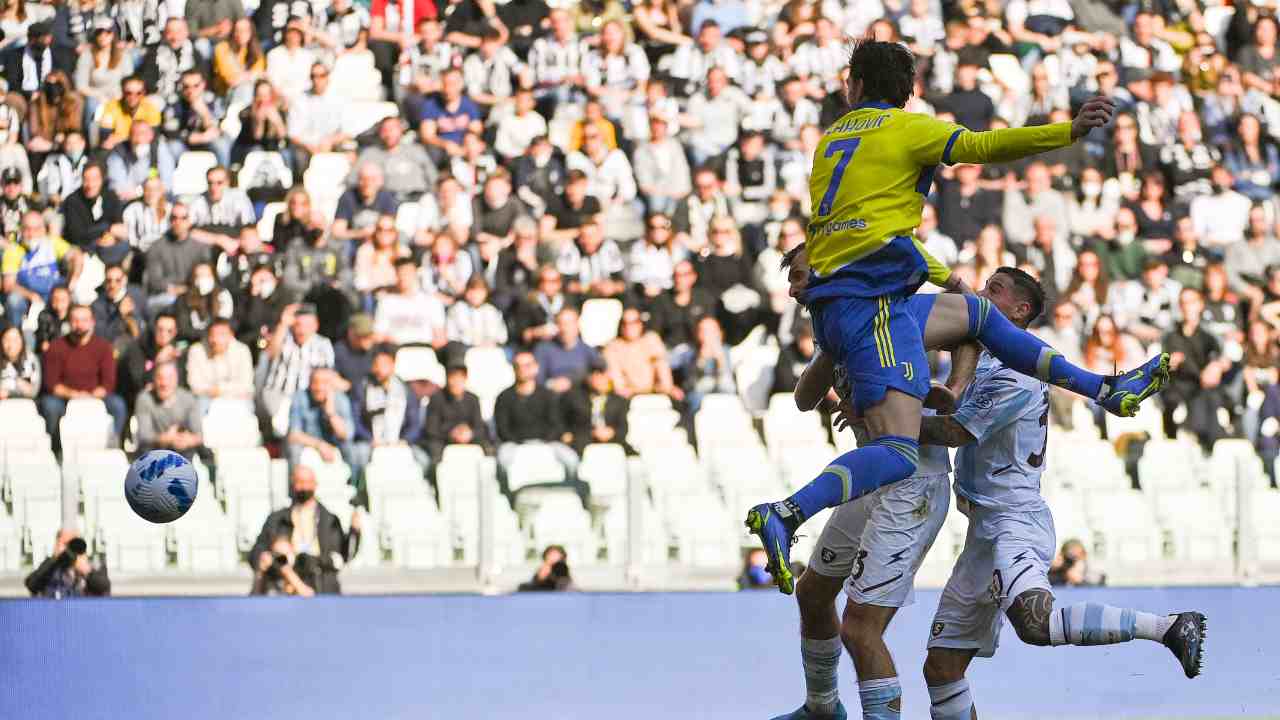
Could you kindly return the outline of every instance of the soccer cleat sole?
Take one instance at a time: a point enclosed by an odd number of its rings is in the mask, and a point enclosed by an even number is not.
[[[794,577],[787,563],[781,561],[781,548],[769,548],[764,537],[763,530],[765,520],[756,509],[751,509],[748,514],[744,524],[750,532],[760,538],[761,544],[769,559],[767,569],[773,577],[779,589],[783,594],[790,595],[794,593]]]
[[[1184,658],[1182,654],[1175,653],[1188,679],[1192,679],[1200,675],[1204,667],[1204,646],[1207,636],[1207,618],[1203,613],[1193,612],[1179,613],[1175,625],[1182,622],[1184,616],[1190,615],[1195,625],[1196,642],[1193,656]]]
[[[1152,382],[1139,394],[1127,394],[1121,400],[1118,416],[1123,417],[1133,417],[1137,414],[1142,402],[1153,395],[1158,393],[1166,387],[1170,379],[1170,357],[1168,353],[1161,353],[1160,361],[1152,373]]]

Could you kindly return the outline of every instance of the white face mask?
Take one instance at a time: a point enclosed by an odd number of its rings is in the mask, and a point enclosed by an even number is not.
[[[195,286],[198,292],[202,295],[206,295],[212,292],[215,286],[215,282],[212,278],[206,277],[200,277],[195,282]]]
[[[1081,187],[1083,193],[1085,197],[1092,198],[1099,196],[1102,190],[1102,186],[1101,183],[1083,183]]]
[[[1127,245],[1132,242],[1136,237],[1136,232],[1132,230],[1118,230],[1116,236],[1116,241],[1122,245]]]
[[[266,280],[259,283],[257,296],[265,298],[270,296],[276,288],[276,282],[273,280]]]

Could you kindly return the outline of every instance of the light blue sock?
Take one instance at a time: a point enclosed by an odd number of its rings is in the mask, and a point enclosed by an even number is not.
[[[1097,603],[1084,602],[1066,606],[1056,607],[1050,615],[1050,644],[1055,646],[1067,644],[1082,646],[1111,644],[1127,642],[1136,638],[1162,642],[1164,635],[1173,622],[1173,616],[1148,613],[1126,608],[1119,608]]]
[[[897,700],[900,704],[901,688],[897,677],[863,681],[858,682],[863,720],[899,720],[901,716],[901,710],[891,708],[889,704]]]
[[[1039,338],[1009,321],[988,299],[967,294],[966,299],[969,309],[969,337],[979,340],[996,358],[1017,372],[1074,392],[1092,400],[1101,400],[1106,382],[1105,377],[1071,364],[1059,353]]]
[[[778,513],[788,522],[798,513],[799,518],[794,518],[797,525],[825,508],[835,507],[871,492],[884,485],[909,477],[915,470],[918,457],[918,442],[902,436],[883,436],[868,444],[845,453],[832,462],[821,474],[782,503]]]
[[[931,700],[930,717],[934,720],[970,720],[972,711],[973,703],[967,679],[963,679],[939,686],[929,686],[928,690]]]

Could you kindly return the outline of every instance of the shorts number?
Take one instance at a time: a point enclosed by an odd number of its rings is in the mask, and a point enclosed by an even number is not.
[[[864,561],[868,554],[868,551],[864,550],[859,550],[854,560],[855,566],[851,576],[854,581],[858,581],[865,571],[865,565]]]
[[[1044,430],[1045,434],[1040,451],[1029,456],[1027,463],[1034,468],[1039,468],[1044,462],[1047,446],[1048,433],[1047,432],[1047,427],[1049,415],[1049,397],[1047,391],[1044,396],[1045,409],[1039,418],[1039,424]]]
[[[838,153],[842,154],[834,168],[827,188],[821,201],[817,212],[817,216],[826,216],[831,213],[835,198],[844,173],[860,143],[861,138],[846,138],[833,141],[827,146],[824,157],[829,158]]]

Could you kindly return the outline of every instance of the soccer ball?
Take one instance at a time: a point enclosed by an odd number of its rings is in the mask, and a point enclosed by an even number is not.
[[[192,464],[179,454],[168,450],[153,450],[140,457],[131,465],[125,479],[125,496],[130,506],[137,515],[153,523],[169,523],[183,516],[194,502],[198,489],[198,477]]]

